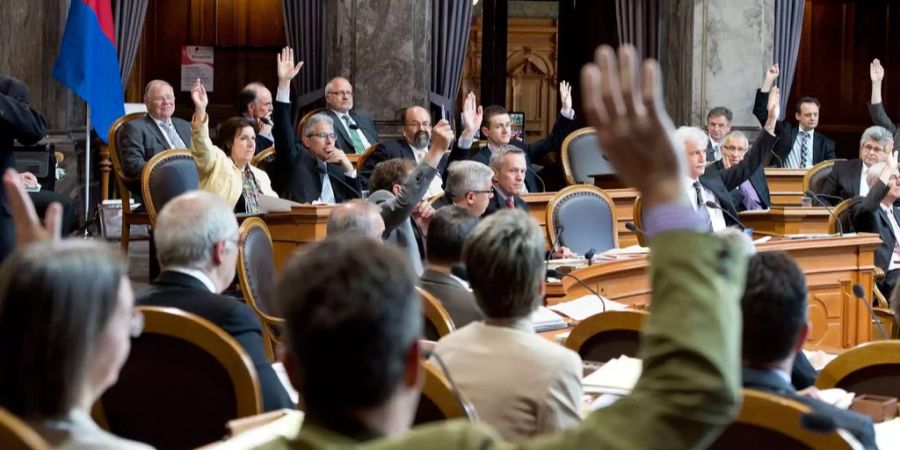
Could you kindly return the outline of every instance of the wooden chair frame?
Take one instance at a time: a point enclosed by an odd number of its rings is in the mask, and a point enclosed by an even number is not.
[[[267,158],[275,153],[274,145],[263,150],[257,154],[252,158],[251,163],[254,167],[258,167],[261,162]]]
[[[421,364],[425,374],[425,379],[421,394],[435,404],[435,405],[447,419],[464,418],[473,422],[477,420],[477,417],[470,416],[468,411],[475,411],[473,405],[462,392],[456,391],[459,396],[454,395],[454,389],[440,368],[435,364],[429,361],[423,361]],[[460,403],[461,402],[466,405],[465,409]]]
[[[371,145],[362,153],[357,155],[357,159],[355,162],[355,166],[357,170],[361,170],[365,167],[365,163],[378,146],[380,144],[376,143]]]
[[[642,199],[639,194],[635,199],[633,209],[633,222],[639,231],[644,229],[643,222],[642,209],[643,211]],[[638,242],[641,247],[647,247],[646,237],[641,231],[635,232]]]
[[[117,138],[119,130],[127,123],[132,121],[140,119],[147,114],[143,112],[135,112],[123,116],[114,121],[110,128],[107,136],[109,156],[112,166],[122,204],[122,218],[121,227],[120,246],[123,252],[127,254],[129,246],[130,234],[130,225],[150,225],[150,215],[144,212],[138,213],[132,212],[130,203],[131,195],[125,183],[125,179],[119,153],[117,146]]]
[[[170,159],[178,157],[185,157],[194,159],[189,149],[179,148],[162,151],[153,156],[146,164],[142,172],[142,180],[141,180],[143,200],[149,217],[149,222],[152,227],[155,222],[158,212],[156,207],[153,203],[150,186],[150,179],[149,175],[157,166]]]
[[[802,183],[803,194],[804,193],[810,190],[810,183],[812,176],[823,170],[833,166],[836,161],[843,161],[843,159],[836,159],[830,160],[823,161],[809,168],[804,175]]]
[[[546,230],[548,242],[553,246],[558,244],[554,240],[556,237],[556,228],[554,220],[554,214],[557,208],[565,199],[574,194],[585,193],[596,195],[606,202],[610,210],[612,223],[613,237],[613,243],[615,248],[619,247],[618,225],[615,204],[611,197],[604,191],[596,186],[585,184],[576,184],[565,188],[557,192],[554,196],[548,203],[545,215]]]
[[[565,177],[567,184],[570,186],[582,184],[588,184],[586,183],[582,183],[575,180],[572,170],[571,161],[569,155],[569,146],[572,141],[586,134],[597,133],[594,127],[584,127],[570,133],[564,140],[561,147],[561,159]]]
[[[422,304],[423,312],[426,320],[434,326],[440,336],[442,337],[455,331],[456,327],[450,315],[438,299],[421,287],[416,287],[417,292],[419,293]]]
[[[42,437],[22,420],[5,409],[0,407],[0,446],[7,450],[48,450],[52,447]]]
[[[856,371],[875,365],[886,364],[900,364],[900,341],[894,340],[880,340],[861,344],[839,355],[824,367],[817,377],[815,386],[820,389],[837,387],[842,380]]]
[[[594,315],[578,323],[570,333],[564,344],[566,347],[578,353],[583,345],[590,339],[595,336],[605,333],[620,330],[627,330],[640,332],[646,319],[650,315],[647,312],[635,310],[627,310],[625,311],[608,311]]]
[[[238,249],[239,254],[237,264],[237,269],[240,285],[244,298],[259,318],[263,326],[264,347],[269,360],[274,362],[276,359],[275,347],[282,342],[272,331],[272,327],[280,327],[284,325],[284,318],[268,315],[259,308],[257,300],[250,288],[250,277],[247,266],[244,263],[245,249],[242,244]],[[271,248],[272,245],[271,234],[265,222],[260,217],[251,217],[244,220],[239,228],[240,242],[245,242],[251,231],[258,229],[262,230],[265,234]]]
[[[303,115],[297,123],[295,130],[297,136],[302,138],[303,134],[302,130],[306,123],[310,118],[316,114],[324,112],[327,108],[321,107],[320,108],[316,108],[310,111]]]
[[[836,205],[833,209],[833,215],[829,215],[828,222],[828,230],[830,234],[834,234],[838,232],[838,230],[836,218],[839,217],[847,211],[852,203],[854,199],[850,198],[842,201]],[[807,181],[804,177],[804,185],[806,185]],[[819,165],[826,163],[831,161],[825,161]],[[816,167],[809,169],[812,170]]]

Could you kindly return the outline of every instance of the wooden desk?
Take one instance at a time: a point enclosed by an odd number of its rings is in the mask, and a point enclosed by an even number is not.
[[[801,169],[765,168],[764,170],[770,193],[772,205],[777,206],[796,206],[800,205],[800,199],[803,195],[803,179],[807,170]]]
[[[831,214],[823,207],[777,206],[773,206],[769,210],[761,211],[746,211],[738,213],[738,217],[746,227],[753,229],[754,234],[781,236],[789,234],[800,234],[829,233],[828,222]]]
[[[332,209],[332,205],[302,205],[293,207],[292,212],[274,213],[266,214],[262,217],[270,231],[273,245],[276,268],[280,269],[285,260],[299,247],[305,244],[325,239],[328,219]]]
[[[619,238],[619,247],[623,248],[639,244],[635,233],[625,228],[625,223],[630,222],[634,222],[633,217],[633,213],[634,203],[639,193],[633,188],[624,188],[622,189],[614,189],[606,190],[606,192],[613,200],[615,206],[617,221],[617,230]]]
[[[869,315],[865,305],[852,295],[852,286],[858,282],[865,290],[865,298],[871,298],[874,279],[874,251],[882,242],[876,234],[862,233],[858,235],[805,240],[774,239],[757,247],[759,251],[785,251],[794,257],[805,273],[809,292],[809,319],[812,325],[806,345],[816,347],[849,348],[870,339],[871,328]],[[646,257],[596,264],[572,272],[607,298],[641,308],[649,305],[651,292],[649,279],[647,275],[648,261]],[[547,285],[547,301],[551,304],[574,299],[590,293],[568,276],[562,282]]]

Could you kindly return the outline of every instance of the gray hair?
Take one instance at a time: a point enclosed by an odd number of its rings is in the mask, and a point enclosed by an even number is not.
[[[470,160],[452,162],[447,169],[447,178],[444,192],[446,197],[451,201],[464,196],[469,192],[481,190],[486,182],[490,183],[495,173],[487,166],[479,162]]]
[[[545,271],[544,254],[546,245],[544,235],[536,222],[523,210],[503,209],[482,220],[465,242],[462,257],[466,265],[470,283],[478,304],[487,317],[502,319],[528,317],[541,304],[540,286]]]
[[[879,177],[886,164],[885,162],[879,162],[874,164],[867,170],[866,175],[866,180],[867,184],[871,184],[874,180]]]
[[[328,81],[326,84],[324,91],[326,94],[331,93],[334,86],[334,81],[339,79],[345,81],[349,84],[350,84],[352,90],[352,83],[350,83],[349,79],[346,78],[341,76],[337,76]]]
[[[524,156],[524,151],[516,146],[508,144],[500,146],[496,151],[492,153],[489,163],[492,169],[499,169],[506,155],[511,154],[516,154]]]
[[[871,140],[875,141],[882,146],[886,147],[889,142],[893,142],[893,136],[885,127],[877,126],[872,126],[864,130],[860,140],[860,148],[864,145],[866,141]]]
[[[334,128],[334,122],[332,118],[323,112],[324,113],[318,113],[309,118],[305,124],[303,130],[302,129],[303,136],[308,136],[312,131],[313,127],[321,123],[325,123]]]
[[[171,200],[163,207],[158,216],[154,228],[154,234],[160,266],[164,269],[171,267],[184,267],[196,269],[202,269],[210,262],[215,244],[222,240],[236,235],[238,231],[237,220],[232,210],[221,197],[206,191],[193,191],[181,195]]]
[[[332,210],[327,225],[327,236],[331,237],[343,233],[360,234],[380,238],[380,236],[373,235],[375,228],[375,224],[381,217],[380,207],[368,201],[360,199],[354,199],[335,206]]]
[[[686,126],[682,126],[675,131],[673,137],[680,146],[689,141],[702,146],[704,148],[708,146],[709,140],[708,135],[699,128]]]
[[[730,132],[724,137],[722,142],[723,144],[729,140],[738,139],[742,140],[749,147],[749,140],[745,134],[740,131],[736,130]]]
[[[168,86],[174,90],[171,85],[171,84],[164,80],[159,79],[155,79],[148,82],[145,86],[144,95],[144,99],[145,103],[149,98],[149,95],[152,87],[158,84]]]

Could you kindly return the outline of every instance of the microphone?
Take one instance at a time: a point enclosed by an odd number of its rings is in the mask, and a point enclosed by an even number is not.
[[[815,193],[810,190],[805,191],[805,195],[813,199],[818,203],[824,207],[830,215],[835,221],[838,227],[839,235],[842,236],[844,235],[841,222],[838,218],[834,213],[830,206],[818,197]]]
[[[649,236],[647,235],[646,231],[638,227],[632,222],[626,222],[625,225],[626,229],[634,233],[640,234],[644,237],[645,241],[649,240]]]
[[[564,226],[558,224],[558,226],[554,239],[551,243],[551,250],[546,254],[545,263],[545,270],[549,270],[549,262],[552,257],[553,253],[557,250],[557,246],[560,236],[564,229]]]
[[[342,177],[334,177],[327,173],[327,171],[317,164],[316,167],[317,172],[321,175],[329,175],[329,179],[338,181],[341,184],[350,190],[355,194],[356,194],[358,198],[363,198],[360,192],[355,188],[343,180]]]
[[[857,283],[853,285],[852,290],[855,297],[865,305],[872,319],[872,322],[876,324],[884,340],[888,340],[889,338],[884,328],[880,319],[878,319],[873,310],[869,301],[864,298],[864,291],[861,285]]]
[[[605,302],[598,292],[578,277],[569,273],[564,273],[559,271],[555,269],[548,269],[546,272],[546,276],[561,279],[565,277],[569,277],[573,279],[590,292],[599,298],[601,302],[602,306],[602,312],[606,312],[606,306]]]
[[[785,164],[781,157],[774,151],[774,148],[773,148],[769,150],[769,153],[775,157],[779,162],[779,166],[783,168],[785,168]]]
[[[259,120],[263,123],[267,125],[272,126],[272,121],[267,117],[260,117]]]
[[[546,185],[544,181],[531,167],[527,167],[527,170],[530,171],[541,184],[542,192],[546,192]]]
[[[713,201],[706,201],[705,204],[708,208],[717,209],[721,211],[737,223],[741,230],[746,230],[746,226],[734,215],[728,210],[723,208],[719,205]]]
[[[844,198],[832,195],[820,193],[816,194],[820,197],[823,197],[831,200],[835,200],[839,202],[843,201],[845,199]]]
[[[449,382],[452,393],[461,408],[471,420],[473,422],[477,423],[478,416],[473,404],[464,402],[458,388],[449,371],[443,361],[436,353],[432,352],[431,358],[435,360]]]
[[[350,123],[348,126],[350,130],[354,130],[355,131],[360,129],[360,127],[355,123]]]
[[[596,250],[592,248],[591,247],[584,255],[584,256],[587,261],[588,266],[592,265],[592,259],[596,252]]]

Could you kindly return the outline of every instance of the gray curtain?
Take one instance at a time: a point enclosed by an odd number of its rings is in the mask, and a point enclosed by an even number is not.
[[[452,119],[454,111],[454,101],[459,90],[470,26],[472,9],[472,2],[467,0],[432,0],[431,78],[431,88],[430,101],[434,107],[432,115],[436,120],[442,106],[445,111],[445,117]],[[452,125],[455,120],[450,120]]]
[[[294,50],[296,60],[305,62],[303,68],[298,75],[292,82],[292,86],[295,91],[293,106],[295,117],[299,111],[314,102],[322,100],[324,94],[325,76],[325,6],[323,0],[283,0],[284,25],[288,43]]]
[[[117,45],[117,54],[120,67],[120,74],[123,90],[127,84],[136,58],[136,56],[140,43],[149,0],[113,0],[112,6]]]
[[[780,74],[775,83],[781,92],[781,118],[787,117],[786,107],[796,70],[803,22],[804,0],[783,0],[775,2],[774,21],[774,62],[779,64]]]
[[[659,58],[659,0],[616,0],[616,11],[618,30],[618,36],[620,44],[628,43],[633,45],[641,58]]]

